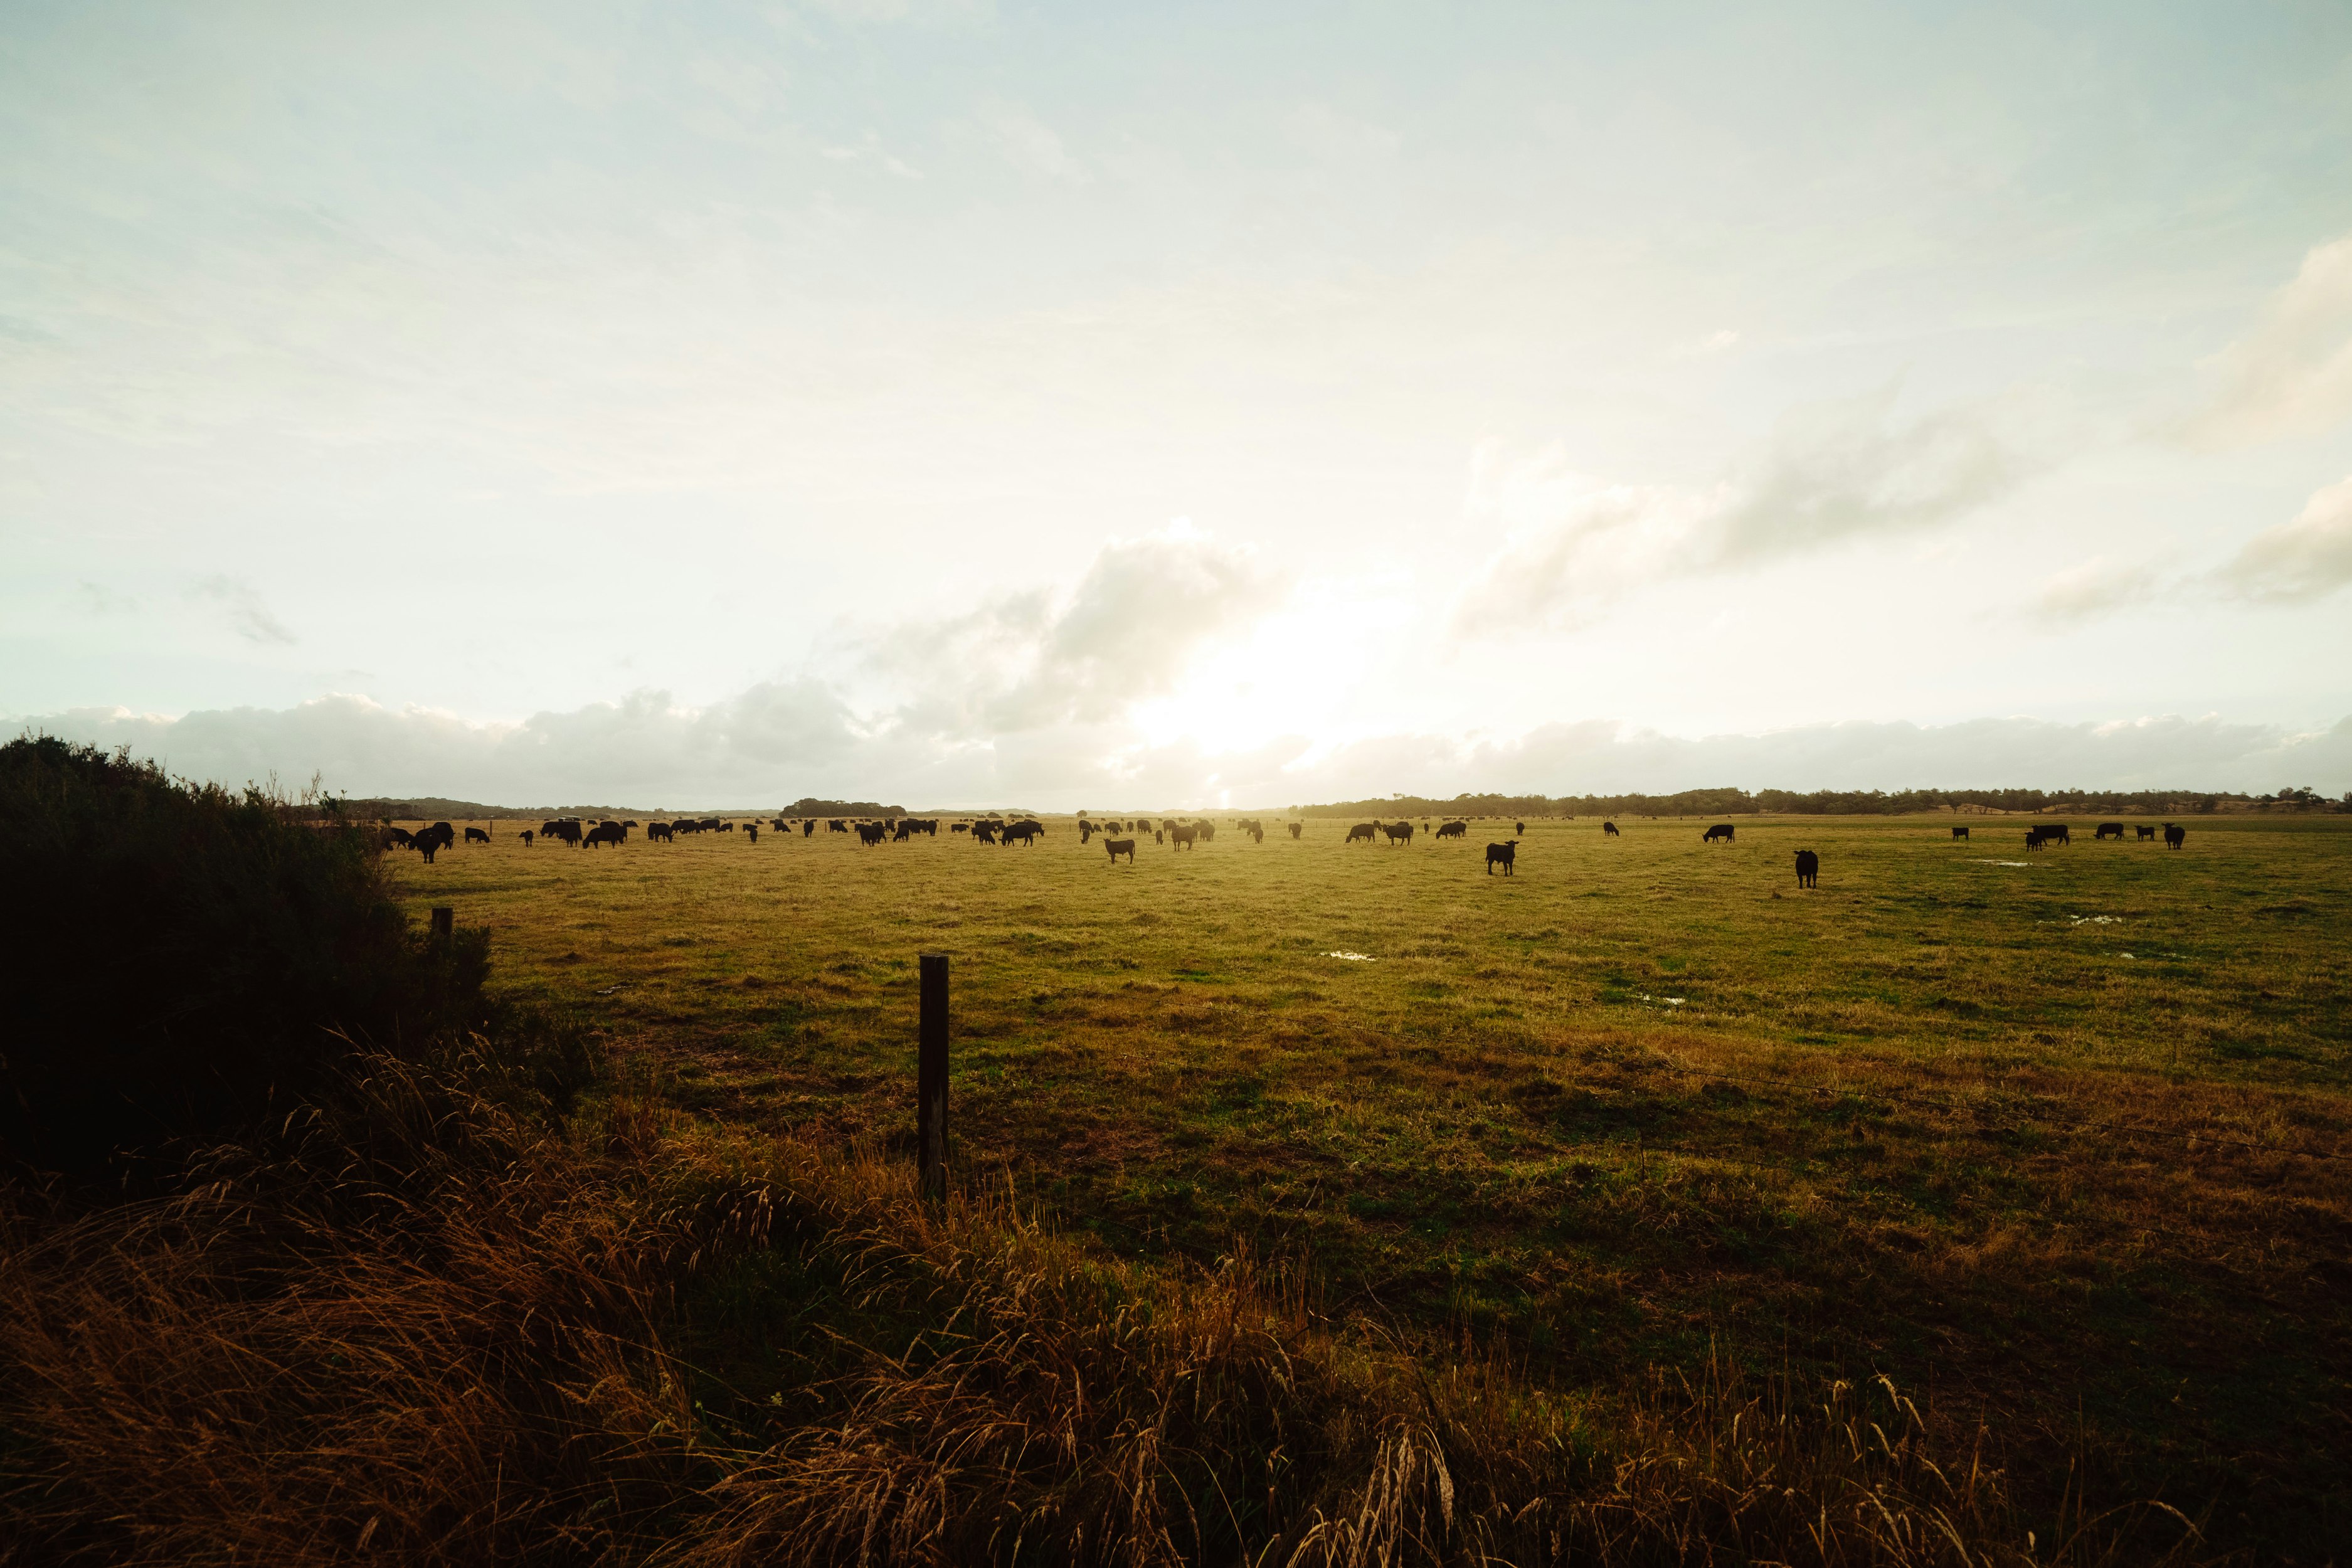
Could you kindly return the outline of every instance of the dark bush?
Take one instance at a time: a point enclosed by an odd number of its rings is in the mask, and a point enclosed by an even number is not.
[[[226,1136],[317,1089],[358,1041],[397,1052],[488,1024],[487,932],[465,931],[438,943],[412,929],[387,889],[373,834],[355,826],[317,822],[265,792],[177,784],[154,765],[44,737],[0,746],[0,927],[10,971],[0,1034],[0,1161],[88,1175],[119,1154],[177,1139]]]

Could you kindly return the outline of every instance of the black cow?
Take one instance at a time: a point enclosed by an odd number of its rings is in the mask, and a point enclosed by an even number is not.
[[[1620,831],[1613,821],[1603,820],[1602,828],[1604,837],[1621,837]]]
[[[420,852],[427,864],[433,863],[436,851],[452,846],[456,840],[455,830],[445,821],[416,832],[412,836],[411,847]]]
[[[1164,844],[1166,837],[1165,830],[1154,830],[1153,835],[1156,844]]]
[[[1801,889],[1810,889],[1816,886],[1819,865],[1818,856],[1811,850],[1797,850],[1795,854],[1795,868],[1798,884]]]
[[[884,825],[877,823],[858,823],[856,830],[864,847],[877,847],[885,841],[887,830]]]
[[[1951,828],[1951,837],[1955,840],[1968,840],[1970,836],[1970,829],[1965,826],[1956,826]]]
[[[1496,864],[1501,864],[1505,877],[1512,876],[1517,841],[1516,839],[1504,843],[1490,843],[1486,848],[1486,871],[1491,876]]]
[[[2164,839],[2168,849],[2180,849],[2185,843],[2186,831],[2185,827],[2167,823],[2164,826]]]
[[[2103,841],[2111,837],[2120,842],[2125,837],[2125,825],[2119,822],[2108,822],[2097,825],[2095,830],[2095,841]]]
[[[1002,847],[1009,847],[1017,842],[1025,847],[1033,846],[1034,840],[1045,835],[1045,829],[1041,823],[1033,820],[1014,823],[1003,829]]]
[[[969,833],[971,829],[971,825],[964,822],[959,822],[952,825],[950,831],[956,834]]]
[[[1345,841],[1349,845],[1360,840],[1369,843],[1372,841],[1380,830],[1379,825],[1372,823],[1365,823],[1353,826],[1348,831]]]
[[[2157,837],[2158,828],[2149,825],[2137,825],[2137,838],[2142,841],[2152,841]]]
[[[803,819],[802,825],[804,837],[813,836],[816,826],[815,819]]]
[[[1295,840],[1300,838],[1304,823],[1294,821],[1287,825],[1289,836]]]
[[[464,829],[464,841],[467,843],[478,843],[488,844],[491,842],[491,836],[488,830],[469,826]]]
[[[383,831],[381,847],[387,849],[394,847],[413,847],[413,836],[409,831],[387,826]]]
[[[531,847],[534,837],[534,831],[526,829],[520,831],[520,837],[526,847]]]
[[[1524,822],[1516,822],[1515,826],[1515,833],[1520,837],[1524,837],[1526,830]]]
[[[993,822],[982,821],[972,824],[971,832],[974,841],[991,844],[996,844],[1001,825]]]
[[[1729,824],[1719,824],[1709,827],[1703,834],[1703,843],[1710,844],[1718,840],[1727,843],[1735,842],[1736,830],[1734,826]]]
[[[2026,830],[2025,837],[2026,849],[2031,850],[2038,849],[2051,843],[2072,843],[2065,825],[2050,825],[2032,827]]]
[[[1262,844],[1265,835],[1262,826],[1253,823],[1248,829],[1249,834],[1254,843]]]
[[[1131,866],[1135,863],[1136,841],[1133,837],[1117,839],[1111,838],[1106,835],[1106,847],[1110,862],[1115,865],[1120,855],[1124,854]]]
[[[625,841],[626,830],[619,822],[609,821],[599,824],[586,832],[582,841],[583,847],[594,847],[606,844],[618,845]]]
[[[744,828],[749,842],[756,844],[760,831],[760,826],[755,824],[747,824]]]
[[[1401,821],[1392,826],[1382,824],[1381,830],[1387,837],[1392,847],[1400,842],[1409,845],[1414,834],[1414,826],[1409,821]]]
[[[1465,822],[1450,820],[1437,826],[1434,830],[1434,837],[1439,839],[1453,838],[1466,838],[1467,826]]]
[[[1192,849],[1196,847],[1197,829],[1188,826],[1176,826],[1166,830],[1167,836],[1172,841],[1174,847],[1181,849]]]
[[[676,831],[672,824],[656,820],[646,828],[648,842],[666,842],[674,843]]]
[[[849,830],[844,820],[836,818],[837,819],[828,819],[827,826],[829,831],[845,833]]]

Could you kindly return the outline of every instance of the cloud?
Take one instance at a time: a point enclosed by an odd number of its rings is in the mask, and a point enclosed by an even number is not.
[[[2199,444],[2216,447],[2242,446],[2328,426],[2352,414],[2352,235],[2309,250],[2295,277],[2265,303],[2253,331],[2215,357],[2210,366],[2223,384],[2207,408],[2190,423],[2189,435]]]
[[[896,627],[875,637],[865,660],[869,668],[916,688],[891,720],[901,730],[966,739],[1031,731],[1063,723],[1100,724],[1114,721],[1137,702],[1168,692],[1202,653],[1222,640],[1238,636],[1280,604],[1287,584],[1245,547],[1226,545],[1181,521],[1151,535],[1108,543],[1066,598],[1037,591],[1002,596],[966,616]]]
[[[2061,629],[2084,624],[2155,599],[2162,588],[2159,574],[2152,566],[2116,564],[2102,556],[2095,556],[2045,580],[2026,606],[2026,618],[2051,629]]]
[[[254,587],[244,581],[215,574],[197,581],[192,591],[198,596],[224,606],[230,626],[247,640],[259,644],[292,645],[298,640],[294,634],[269,611]]]
[[[1750,735],[1672,736],[1609,719],[1547,724],[1516,737],[1485,739],[1423,733],[1376,735],[1318,754],[1298,736],[1222,752],[1189,741],[1156,747],[1136,746],[1098,727],[1060,724],[976,743],[856,721],[836,692],[816,682],[764,683],[726,702],[693,710],[654,691],[508,724],[476,724],[441,711],[385,708],[359,696],[329,696],[286,710],[232,709],[167,717],[86,709],[30,718],[24,728],[156,757],[180,775],[232,783],[322,774],[330,788],[362,795],[440,795],[520,806],[601,804],[667,808],[770,806],[808,794],[946,805],[1026,804],[1042,809],[1265,806],[1412,793],[1442,796],[1481,789],[1549,794],[1665,793],[1699,786],[1867,789],[2009,786],[2264,791],[2292,779],[2333,796],[2352,789],[2352,718],[2310,733],[2204,717],[2158,716],[2100,724],[1993,717],[1938,726],[1879,721],[1817,725]]]
[[[2322,597],[2352,582],[2352,477],[2316,491],[2295,519],[2261,532],[2215,574],[2216,584],[2226,593],[2246,598],[2281,602],[2304,602]]]
[[[1793,416],[1733,475],[1707,488],[1609,484],[1575,473],[1558,452],[1507,468],[1488,452],[1475,468],[1467,510],[1496,515],[1512,531],[1457,603],[1454,625],[1459,633],[1573,625],[1619,596],[1654,582],[1728,572],[1825,549],[1850,540],[1933,529],[1998,500],[2022,480],[2030,467],[1979,413],[1948,410],[1898,426],[1888,420],[1893,393],[1821,406]]]
[[[1324,103],[1313,102],[1301,105],[1286,117],[1285,128],[1289,137],[1300,148],[1320,158],[1335,161],[1387,158],[1396,153],[1402,146],[1402,136],[1381,126],[1346,115]]]
[[[1090,177],[1086,165],[1066,149],[1060,136],[1026,109],[1003,100],[990,100],[976,111],[978,122],[1003,157],[1016,168],[1038,178],[1081,184]]]

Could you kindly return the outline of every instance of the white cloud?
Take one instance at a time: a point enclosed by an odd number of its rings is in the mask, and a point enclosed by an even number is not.
[[[1066,149],[1059,134],[1021,105],[992,99],[982,104],[977,112],[978,122],[1003,157],[1015,167],[1034,176],[1057,182],[1083,184],[1090,177],[1086,165]]]
[[[2244,445],[2328,426],[2352,414],[2352,235],[2309,250],[2295,277],[2268,300],[2254,330],[2217,356],[2210,366],[2223,384],[2211,403],[2191,425],[2191,436],[2204,445],[2224,447]]]
[[[1388,129],[1345,114],[1321,102],[1311,102],[1297,108],[1286,117],[1285,128],[1292,142],[1317,157],[1338,161],[1391,157],[1402,147],[1402,137]]]
[[[294,634],[272,614],[251,584],[223,575],[212,575],[200,580],[192,590],[197,596],[223,606],[229,625],[243,638],[257,644],[292,645],[298,640]]]
[[[2081,625],[2155,599],[2161,588],[2160,575],[2153,566],[2115,563],[2102,556],[2095,556],[2046,579],[2028,604],[2026,617],[2053,630]]]
[[[2352,477],[2316,491],[2295,519],[2261,532],[2216,574],[2217,584],[2227,593],[2252,599],[2289,602],[2320,598],[2352,582]]]
[[[2028,465],[1980,414],[1948,410],[1897,426],[1887,420],[1892,395],[1823,405],[1793,416],[1735,475],[1708,487],[1610,484],[1579,475],[1554,451],[1529,463],[1505,466],[1488,450],[1474,473],[1467,511],[1493,515],[1512,531],[1456,605],[1455,627],[1463,633],[1574,624],[1626,592],[1657,581],[1721,573],[1828,548],[1846,540],[1933,529],[2001,498],[2024,478]]]
[[[1120,717],[1139,701],[1165,694],[1213,643],[1239,635],[1279,604],[1286,584],[1245,547],[1226,545],[1181,521],[1153,534],[1106,544],[1075,589],[1064,599],[1041,591],[1003,596],[965,616],[893,628],[873,639],[867,665],[916,689],[891,721],[900,729],[971,739],[1037,730],[1062,723],[1101,724]]]
[[[1702,786],[1867,789],[1999,786],[2264,790],[2292,778],[2332,795],[2352,788],[2352,717],[2319,732],[2174,716],[2074,724],[2007,717],[1927,727],[1899,722],[1825,724],[1757,734],[1681,738],[1607,720],[1551,723],[1507,740],[1408,733],[1370,737],[1317,756],[1298,736],[1222,752],[1190,742],[1116,749],[1117,727],[1056,725],[979,743],[856,722],[836,693],[815,683],[775,683],[704,710],[682,708],[656,691],[507,725],[479,725],[424,709],[391,710],[357,697],[330,696],[287,710],[233,709],[170,718],[87,709],[26,720],[24,728],[157,757],[176,773],[231,783],[323,774],[330,788],[362,795],[441,795],[513,805],[768,806],[808,794],[946,805],[1023,803],[1045,809],[1278,805],[1403,793],[1443,795],[1482,790],[1568,794],[1661,793]]]

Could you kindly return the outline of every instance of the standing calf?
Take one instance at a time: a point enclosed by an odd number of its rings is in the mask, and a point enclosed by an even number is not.
[[[1497,864],[1502,866],[1504,874],[1507,878],[1512,876],[1517,840],[1514,840],[1503,843],[1490,843],[1486,848],[1486,870],[1490,876]]]
[[[1136,841],[1133,837],[1118,839],[1110,838],[1106,834],[1106,848],[1111,864],[1116,865],[1120,856],[1124,853],[1131,866],[1135,863]]]
[[[1795,851],[1795,868],[1798,884],[1802,889],[1816,887],[1819,861],[1815,852],[1809,850]]]

